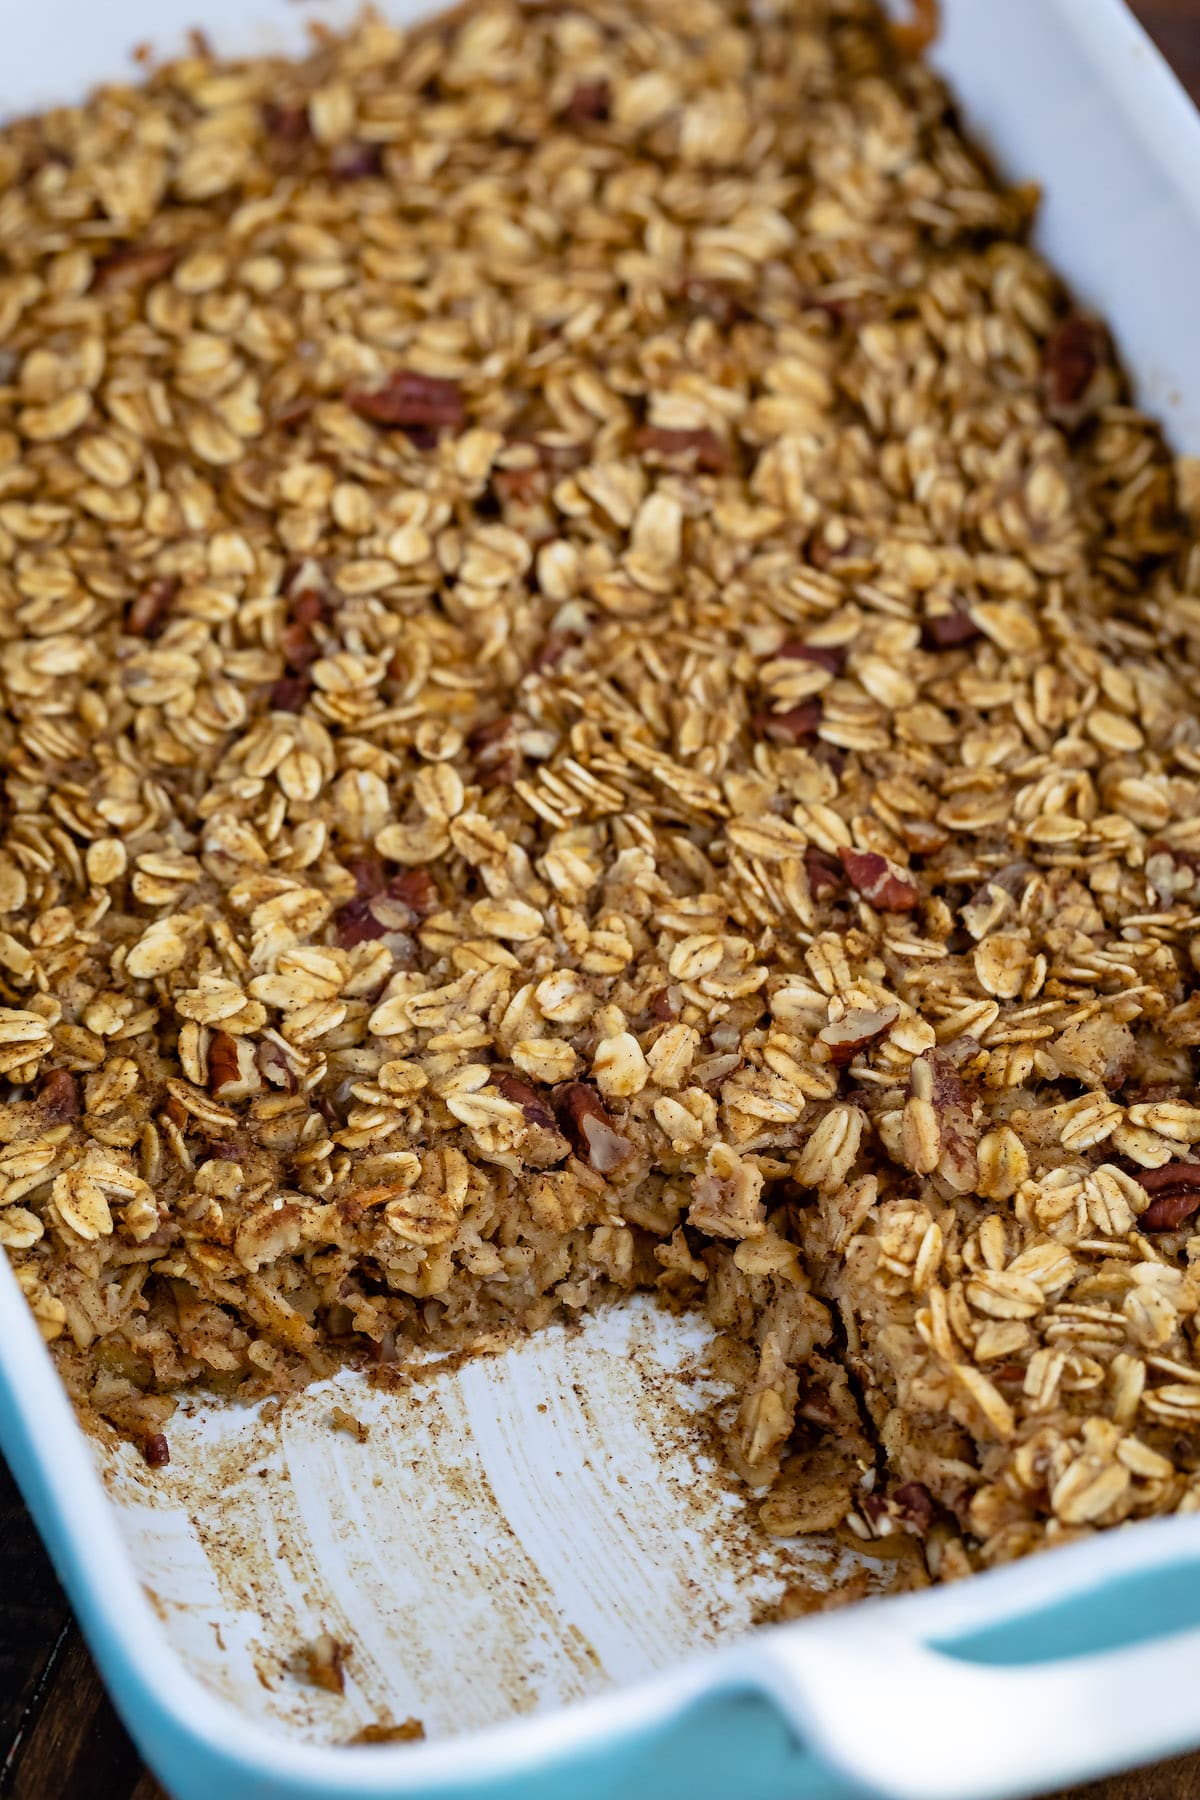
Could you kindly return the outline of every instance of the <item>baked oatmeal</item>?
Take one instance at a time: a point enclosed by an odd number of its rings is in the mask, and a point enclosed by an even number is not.
[[[1127,392],[1109,339],[1025,242],[1037,195],[995,181],[907,31],[891,34],[867,0],[596,0],[518,8],[489,2],[406,35],[374,18],[294,62],[220,63],[198,37],[185,59],[0,134],[0,597],[4,809],[0,867],[0,1238],[77,1401],[165,1458],[172,1397],[189,1384],[263,1394],[367,1353],[386,1365],[416,1343],[470,1347],[645,1287],[712,1320],[718,1365],[742,1393],[727,1452],[774,1533],[912,1534],[941,1578],[1125,1520],[1200,1505],[1199,1142],[1200,570],[1186,483]]]

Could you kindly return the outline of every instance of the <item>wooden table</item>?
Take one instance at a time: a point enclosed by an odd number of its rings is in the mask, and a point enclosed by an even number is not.
[[[8,1473],[0,1461],[0,1797],[4,1800],[165,1800],[162,1789],[144,1767],[108,1701],[66,1601]],[[1196,1800],[1200,1794],[1200,1756],[1195,1754],[1045,1800]],[[1137,11],[1200,102],[1200,0],[1132,0]]]

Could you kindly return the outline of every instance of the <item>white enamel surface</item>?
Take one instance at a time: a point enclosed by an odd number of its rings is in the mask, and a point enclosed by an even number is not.
[[[331,1796],[395,1793],[472,1768],[519,1769],[524,1758],[620,1732],[737,1669],[775,1691],[808,1738],[865,1781],[917,1800],[1029,1792],[1200,1740],[1194,1645],[1181,1641],[1106,1656],[1102,1670],[1070,1663],[1023,1674],[930,1663],[911,1635],[1017,1612],[1082,1573],[1091,1582],[1196,1537],[1195,1521],[1124,1535],[890,1608],[886,1634],[873,1610],[750,1638],[722,1658],[672,1674],[678,1661],[742,1633],[779,1589],[789,1557],[752,1537],[745,1509],[708,1458],[697,1427],[696,1332],[643,1306],[558,1334],[403,1394],[385,1394],[348,1375],[335,1383],[338,1401],[371,1426],[365,1446],[328,1428],[335,1390],[324,1387],[289,1403],[277,1420],[208,1405],[171,1424],[172,1468],[153,1476],[127,1454],[101,1458],[113,1507],[104,1506],[78,1452],[61,1450],[66,1421],[25,1318],[14,1327],[12,1284],[0,1278],[0,1380],[41,1460],[45,1504],[65,1525],[86,1580],[75,1595],[103,1617],[143,1692],[230,1745],[246,1767],[314,1783]],[[1043,184],[1040,241],[1081,296],[1108,316],[1144,402],[1159,414],[1178,448],[1200,453],[1200,123],[1118,0],[943,0],[946,28],[936,54],[967,116],[1008,174]],[[1,0],[0,115],[76,98],[92,81],[130,78],[135,43],[172,53],[196,23],[231,52],[301,47],[308,21],[346,18],[353,6],[276,0]],[[283,1667],[296,1646],[326,1629],[353,1645],[344,1698],[300,1685]],[[422,1716],[434,1742],[354,1763],[325,1748],[366,1723]],[[862,1725],[862,1676],[872,1669],[889,1701],[887,1761]],[[1034,1699],[1043,1733],[1008,1735],[1003,1754],[974,1755],[1009,1708]],[[935,1738],[926,1724],[930,1688],[943,1696],[954,1730]],[[401,20],[429,9],[395,0],[386,9]],[[136,1570],[154,1610],[148,1616],[133,1581]]]
[[[589,1318],[576,1331],[555,1327],[500,1354],[384,1390],[352,1371],[267,1409],[189,1404],[170,1424],[171,1466],[151,1474],[130,1449],[104,1453],[105,1474],[130,1552],[171,1642],[195,1674],[221,1696],[322,1741],[335,1741],[368,1724],[420,1717],[431,1737],[462,1732],[640,1680],[705,1647],[740,1634],[778,1598],[788,1574],[813,1573],[804,1544],[779,1545],[755,1530],[747,1500],[703,1444],[704,1421],[725,1395],[702,1371],[708,1330],[640,1299]],[[297,1650],[325,1632],[352,1646],[344,1697],[299,1682],[288,1666]],[[368,1427],[366,1443],[331,1425],[335,1403]]]

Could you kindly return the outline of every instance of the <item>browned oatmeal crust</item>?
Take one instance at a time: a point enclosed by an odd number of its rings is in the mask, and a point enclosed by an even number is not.
[[[1200,564],[1158,430],[1130,405],[1108,340],[1023,242],[1034,196],[995,184],[921,61],[903,59],[865,0],[597,0],[586,9],[485,5],[409,36],[372,21],[299,63],[185,61],[0,133],[0,915],[0,1238],[76,1396],[164,1459],[171,1392],[190,1382],[269,1392],[365,1348],[386,1364],[419,1339],[451,1348],[567,1315],[635,1286],[706,1310],[742,1402],[728,1451],[778,1533],[847,1526],[860,1540],[917,1539],[943,1578],[1108,1524],[1200,1503],[1198,1091],[1200,835]]]

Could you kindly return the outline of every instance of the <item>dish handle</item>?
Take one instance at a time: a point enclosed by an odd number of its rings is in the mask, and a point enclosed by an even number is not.
[[[1114,1540],[1061,1549],[1031,1560],[1028,1568],[975,1577],[961,1588],[858,1608],[762,1633],[746,1647],[757,1684],[773,1698],[806,1747],[868,1794],[908,1800],[1008,1800],[1173,1754],[1200,1744],[1200,1519],[1131,1528]]]

